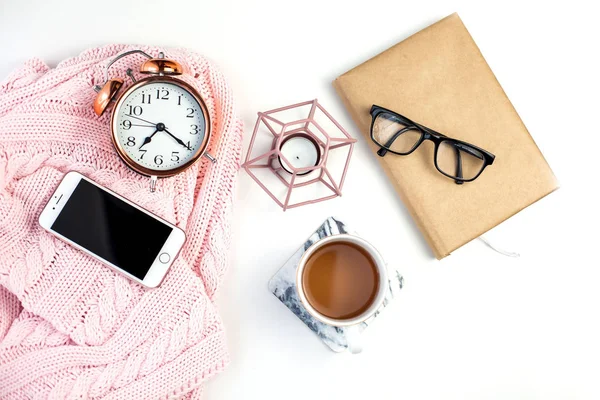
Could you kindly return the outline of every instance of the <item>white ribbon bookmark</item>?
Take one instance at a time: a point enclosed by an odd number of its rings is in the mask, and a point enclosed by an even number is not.
[[[508,257],[519,258],[520,254],[519,253],[507,251],[494,246],[494,245],[489,242],[485,237],[481,236],[477,238],[480,240],[487,246],[498,253]]]

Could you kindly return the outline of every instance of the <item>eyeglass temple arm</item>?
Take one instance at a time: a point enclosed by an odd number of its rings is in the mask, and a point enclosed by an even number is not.
[[[485,157],[481,153],[477,152],[470,148],[460,144],[452,143],[455,150],[457,163],[456,170],[456,176],[459,178],[463,178],[462,171],[462,161],[461,157],[462,157],[460,152],[463,151],[481,160],[485,161]],[[458,184],[462,184],[462,181],[454,180]]]
[[[460,145],[461,144],[454,144],[455,148],[457,148],[481,160],[485,160],[485,157],[481,154],[468,147]]]
[[[458,148],[455,144],[454,149],[456,153],[456,177],[462,179],[463,177],[462,164],[462,160],[459,148]],[[464,182],[458,179],[455,179],[455,183],[460,185],[464,183]]]

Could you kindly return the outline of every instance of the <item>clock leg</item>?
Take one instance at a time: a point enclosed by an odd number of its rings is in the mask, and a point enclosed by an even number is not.
[[[202,155],[213,163],[214,163],[218,160],[215,157],[210,154],[206,152]]]
[[[157,176],[151,176],[150,179],[150,192],[155,192],[157,181]]]

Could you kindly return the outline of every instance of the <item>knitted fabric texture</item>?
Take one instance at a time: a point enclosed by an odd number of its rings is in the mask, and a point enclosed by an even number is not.
[[[214,303],[214,297],[225,272],[230,241],[230,223],[235,177],[240,162],[242,125],[236,117],[231,93],[222,75],[204,58],[187,50],[140,47],[155,56],[161,51],[182,64],[186,73],[180,77],[197,89],[206,103],[212,122],[212,136],[208,149],[219,160],[214,165],[203,158],[187,170],[171,178],[159,179],[155,193],[149,192],[149,179],[130,170],[118,157],[109,136],[110,109],[100,118],[93,113],[94,85],[103,85],[106,65],[111,58],[134,47],[111,45],[89,50],[51,69],[38,59],[30,60],[0,84],[0,399],[69,399],[73,398],[112,399],[200,398],[203,381],[223,369],[228,359],[223,328]],[[161,286],[155,289],[145,289],[41,229],[37,221],[41,211],[62,178],[68,171],[78,171],[185,230],[187,241]],[[126,70],[131,67],[135,73],[145,58],[135,55],[120,60],[109,70],[109,77],[126,77]]]

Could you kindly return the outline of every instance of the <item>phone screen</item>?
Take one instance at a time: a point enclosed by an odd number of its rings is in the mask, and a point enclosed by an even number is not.
[[[77,186],[53,224],[51,229],[125,271],[143,280],[173,229],[93,184],[82,179]]]

